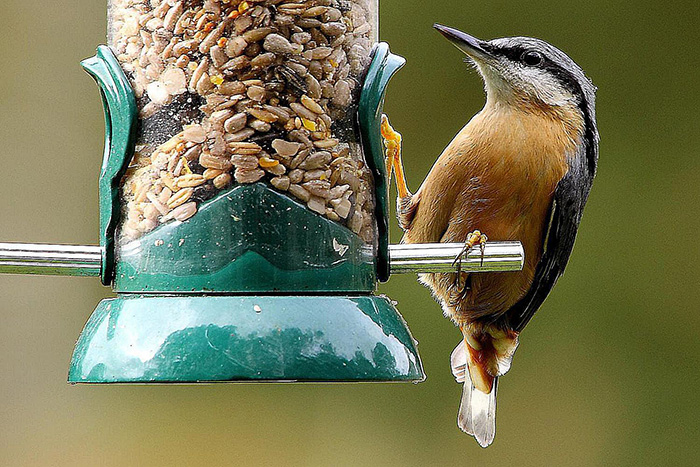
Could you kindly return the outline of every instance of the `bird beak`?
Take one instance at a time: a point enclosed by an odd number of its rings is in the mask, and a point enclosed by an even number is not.
[[[493,56],[483,48],[485,42],[456,29],[438,24],[434,24],[434,28],[440,32],[444,36],[454,45],[465,54],[477,61],[482,62],[493,61]]]

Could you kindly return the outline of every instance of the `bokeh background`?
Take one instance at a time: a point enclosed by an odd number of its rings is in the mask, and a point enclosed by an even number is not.
[[[96,303],[111,292],[93,279],[0,276],[0,465],[696,465],[700,456],[700,370],[700,273],[697,268],[700,219],[700,147],[698,70],[698,2],[595,0],[584,2],[535,1],[381,0],[381,37],[409,62],[390,87],[386,110],[405,138],[404,154],[410,184],[415,190],[438,154],[464,123],[481,108],[484,99],[479,77],[463,65],[461,54],[430,28],[435,20],[486,38],[509,35],[532,35],[552,42],[571,55],[598,85],[598,121],[602,138],[599,171],[568,272],[525,332],[511,372],[500,383],[497,441],[485,451],[455,427],[460,390],[449,373],[449,355],[460,336],[414,277],[396,277],[379,289],[396,300],[418,341],[429,380],[421,384],[311,385],[239,385],[155,387],[70,387],[65,381],[73,344]],[[105,40],[105,0],[1,0],[0,13],[0,241],[91,243],[97,242],[97,177],[102,153],[103,123],[98,89],[77,64]],[[394,223],[394,242],[401,237]]]

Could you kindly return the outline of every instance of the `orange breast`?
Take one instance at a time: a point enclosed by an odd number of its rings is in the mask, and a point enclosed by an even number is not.
[[[404,239],[408,243],[431,242],[463,242],[469,232],[479,229],[493,241],[519,240],[523,243],[526,259],[524,271],[513,273],[474,274],[472,280],[472,291],[454,309],[455,319],[463,323],[482,316],[502,314],[517,302],[531,286],[536,266],[541,257],[548,212],[556,186],[568,169],[567,156],[574,151],[583,122],[577,108],[566,109],[566,114],[514,108],[509,106],[488,106],[470,121],[443,152],[420,189],[420,202],[413,222]],[[436,273],[423,278],[444,301],[449,301],[453,276]]]

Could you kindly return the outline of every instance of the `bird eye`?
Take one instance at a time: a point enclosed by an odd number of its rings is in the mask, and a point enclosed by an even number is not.
[[[521,57],[522,62],[529,66],[535,66],[540,65],[543,61],[543,56],[537,52],[532,51],[528,52],[524,52]]]

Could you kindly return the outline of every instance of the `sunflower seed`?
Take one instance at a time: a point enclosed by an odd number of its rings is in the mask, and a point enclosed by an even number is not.
[[[194,192],[194,188],[186,188],[179,191],[168,200],[167,205],[169,208],[173,209],[183,204],[189,200]]]
[[[231,175],[227,173],[223,173],[218,176],[213,180],[213,184],[217,189],[221,189],[225,188],[231,184],[232,180],[232,179]]]
[[[197,211],[197,204],[194,202],[191,202],[184,204],[175,209],[170,213],[170,218],[183,222],[189,219],[195,215]]]
[[[288,176],[278,176],[280,177],[275,177],[270,180],[270,183],[276,188],[282,191],[287,191],[290,187],[290,180]]]
[[[262,169],[245,170],[241,169],[237,169],[234,175],[237,182],[243,184],[255,183],[264,177],[265,173]]]

